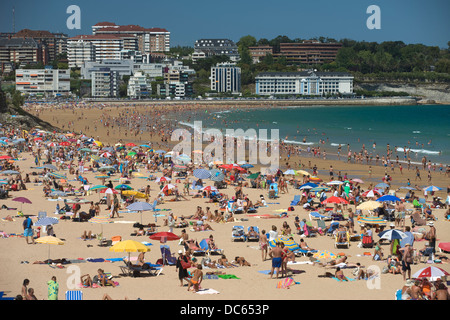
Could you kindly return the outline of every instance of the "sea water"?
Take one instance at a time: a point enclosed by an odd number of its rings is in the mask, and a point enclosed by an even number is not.
[[[410,149],[410,158],[412,163],[420,163],[424,157],[434,163],[450,164],[450,105],[412,105],[390,106],[340,106],[302,106],[259,108],[237,106],[225,112],[211,110],[207,113],[200,111],[191,115],[190,120],[203,121],[203,128],[234,129],[269,129],[278,129],[280,139],[287,143],[297,145],[304,149],[309,147],[319,146],[328,153],[336,153],[341,144],[341,156],[346,157],[348,144],[351,151],[359,152],[364,144],[375,160],[377,154],[381,157],[386,155],[387,146],[395,152],[391,160],[398,156],[400,161],[405,161],[404,154],[405,149]]]

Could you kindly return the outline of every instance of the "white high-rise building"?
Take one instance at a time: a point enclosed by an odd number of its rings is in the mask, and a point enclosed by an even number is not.
[[[117,71],[112,71],[108,68],[103,68],[105,69],[93,71],[91,74],[91,96],[95,98],[105,98],[118,97],[119,91],[118,89],[119,75]]]
[[[71,38],[69,38],[67,42],[69,66],[72,67],[81,67],[82,64],[87,61],[100,61],[112,59],[113,60],[119,60],[121,57],[121,52],[124,47],[124,39],[121,37],[113,35],[81,35]]]
[[[16,90],[26,94],[33,95],[57,96],[70,94],[70,69],[52,69],[49,68],[45,69],[16,69]]]
[[[214,91],[220,92],[241,93],[241,68],[237,67],[234,63],[220,63],[211,68],[211,90],[216,90]]]
[[[137,98],[137,99],[150,96],[152,92],[151,86],[145,74],[141,72],[137,72],[132,76],[130,78],[128,84],[127,91],[127,95],[132,98]]]

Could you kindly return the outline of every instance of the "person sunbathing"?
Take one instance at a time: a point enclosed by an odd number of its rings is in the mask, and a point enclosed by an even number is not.
[[[252,226],[251,228],[250,226],[250,228],[247,234],[247,238],[252,238],[256,239],[254,238],[258,239],[259,237],[258,231],[257,233]]]
[[[220,259],[218,259],[218,264],[223,266],[227,268],[230,267],[234,267],[228,260],[225,255],[222,255]]]
[[[109,277],[105,274],[103,269],[99,269],[97,270],[98,274],[98,279],[101,286],[105,286],[108,284],[112,285],[114,289],[116,287],[115,282],[108,278]]]
[[[343,275],[343,271],[339,268],[341,267],[337,267],[335,273],[335,277],[340,280],[345,281],[349,281],[347,277],[345,277],[344,273]]]
[[[94,233],[93,235],[91,231],[88,232],[84,231],[85,232],[81,235],[81,239],[86,240],[91,239],[95,239],[96,237],[96,236]]]
[[[251,266],[251,264],[247,261],[246,261],[244,257],[242,257],[236,256],[234,260],[235,262],[241,266]]]
[[[208,231],[206,230],[214,231],[210,225],[206,223],[202,223],[204,224],[198,225],[193,227],[194,231],[198,231],[196,232],[203,231]]]
[[[301,249],[309,251],[311,251],[316,250],[311,248],[310,248],[304,240],[303,237],[301,240],[300,238],[300,242],[299,244]]]
[[[86,275],[81,276],[81,282],[84,287],[92,287],[93,283],[93,282],[89,274],[84,274]]]

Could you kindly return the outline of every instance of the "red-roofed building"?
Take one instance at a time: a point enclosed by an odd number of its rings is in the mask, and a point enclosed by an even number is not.
[[[93,26],[92,25],[93,34],[98,35],[102,34],[119,35],[123,36],[126,35],[136,37],[137,46],[137,50],[141,51],[141,53],[145,54],[157,52],[168,52],[170,49],[170,32],[163,28],[145,28],[138,25],[122,25],[120,26],[110,22],[100,22]]]

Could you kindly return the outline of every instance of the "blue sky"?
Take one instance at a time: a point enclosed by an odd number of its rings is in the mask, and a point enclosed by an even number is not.
[[[318,36],[340,39],[345,38],[378,42],[399,40],[408,43],[419,43],[446,48],[450,37],[449,0],[313,0],[229,0],[225,1],[205,0],[158,0],[108,0],[1,0],[0,21],[0,32],[12,32],[12,8],[15,7],[15,27],[16,31],[26,28],[37,30],[48,30],[52,32],[62,32],[72,36],[79,34],[91,34],[91,26],[102,21],[109,21],[118,24],[135,24],[145,27],[158,27],[165,28],[171,32],[171,45],[185,45],[192,46],[196,39],[205,38],[227,38],[238,41],[241,36],[252,35],[257,39],[264,38],[271,39],[279,35],[285,35],[291,38],[307,39]],[[69,16],[66,12],[67,7],[73,4],[81,8],[81,30],[67,30],[66,21]],[[381,10],[381,30],[369,30],[366,26],[366,22],[370,15],[365,12],[370,5],[378,5]]]

